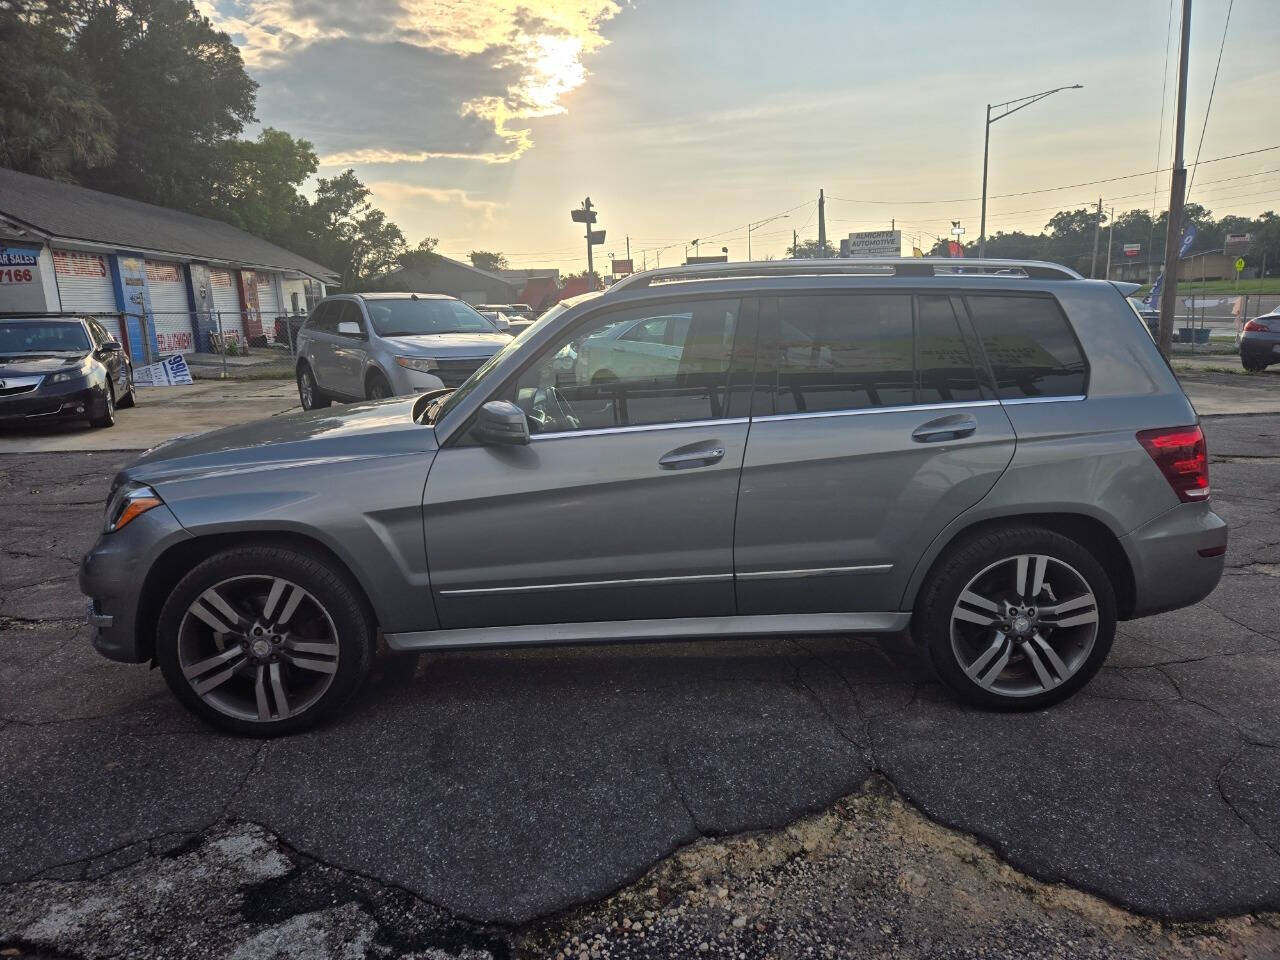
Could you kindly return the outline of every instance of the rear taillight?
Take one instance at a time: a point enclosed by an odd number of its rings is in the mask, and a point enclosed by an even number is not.
[[[1207,449],[1203,433],[1199,426],[1147,430],[1139,432],[1136,437],[1155,462],[1181,501],[1192,502],[1206,500],[1209,495],[1209,485]]]
[[[1246,332],[1271,332],[1271,327],[1266,323],[1261,322],[1257,320],[1249,320],[1242,329]]]

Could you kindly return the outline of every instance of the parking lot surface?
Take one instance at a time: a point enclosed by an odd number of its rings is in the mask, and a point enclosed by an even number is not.
[[[0,566],[0,946],[57,956],[318,955],[500,956],[514,954],[794,956],[808,945],[912,944],[912,955],[944,955],[949,943],[1016,956],[1206,955],[1277,956],[1280,939],[1280,804],[1280,415],[1207,419],[1215,505],[1233,527],[1227,575],[1215,593],[1196,607],[1122,625],[1108,665],[1084,692],[1055,709],[1023,715],[968,710],[946,696],[904,638],[814,637],[433,655],[384,661],[370,690],[333,726],[271,743],[226,737],[199,724],[171,699],[157,671],[108,663],[90,649],[74,579],[78,557],[96,535],[108,480],[125,453],[0,456],[0,509],[8,520]],[[1140,919],[1125,911],[1172,919],[1239,918],[1191,928]],[[925,949],[929,921],[952,933]]]

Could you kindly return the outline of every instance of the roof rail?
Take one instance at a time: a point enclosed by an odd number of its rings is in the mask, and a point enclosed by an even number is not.
[[[1006,275],[1040,279],[1082,280],[1080,273],[1059,264],[1038,261],[999,259],[903,258],[834,258],[830,259],[804,259],[684,265],[635,273],[615,282],[605,293],[632,287],[649,287],[657,284],[733,278],[852,275],[936,276],[951,277],[959,272],[968,275]]]

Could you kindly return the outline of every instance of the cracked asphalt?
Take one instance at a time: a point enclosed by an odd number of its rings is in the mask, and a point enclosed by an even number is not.
[[[6,528],[0,555],[0,944],[15,955],[84,956],[530,956],[792,956],[819,945],[913,943],[918,956],[988,955],[1049,956],[1074,935],[1076,956],[1165,956],[1197,939],[1191,955],[1280,956],[1280,822],[1280,415],[1208,418],[1215,507],[1233,526],[1227,577],[1201,605],[1122,626],[1107,667],[1080,696],[1040,714],[990,714],[964,708],[947,697],[903,638],[810,637],[617,647],[453,653],[383,660],[373,685],[335,725],[269,744],[227,737],[202,726],[174,702],[156,671],[106,662],[90,649],[74,579],[78,557],[96,535],[107,484],[124,452],[0,457],[0,505]],[[208,899],[156,905],[137,891],[173,888],[177,878]],[[993,912],[988,930],[971,931],[946,911],[966,902]],[[1019,909],[1032,913],[1047,939],[1012,921]],[[951,932],[922,949],[929,919]],[[744,859],[742,842],[769,850]]]

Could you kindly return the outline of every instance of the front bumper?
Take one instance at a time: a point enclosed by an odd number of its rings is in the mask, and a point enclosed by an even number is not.
[[[1210,594],[1218,584],[1225,566],[1225,550],[1228,540],[1228,526],[1206,503],[1182,503],[1121,539],[1134,571],[1135,593],[1132,617],[1141,617],[1195,604]]]
[[[78,419],[100,415],[106,395],[101,385],[73,381],[65,385],[59,384],[50,389],[46,384],[31,392],[8,397],[0,397],[0,423],[12,423],[74,418]]]
[[[151,658],[154,637],[140,635],[139,613],[143,587],[147,576],[158,558],[173,545],[190,537],[167,506],[162,505],[149,510],[118,531],[102,535],[81,561],[79,573],[79,590],[89,598],[88,622],[92,630],[92,643],[99,653],[111,660],[136,663]]]
[[[434,374],[412,370],[393,363],[389,378],[395,395],[409,396],[440,389],[444,386],[442,379]]]

